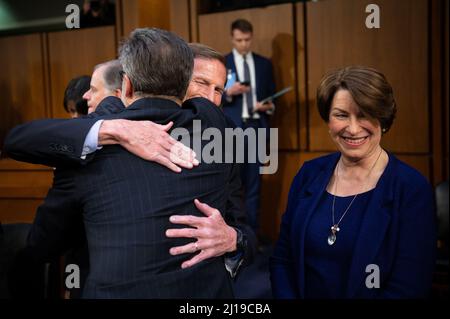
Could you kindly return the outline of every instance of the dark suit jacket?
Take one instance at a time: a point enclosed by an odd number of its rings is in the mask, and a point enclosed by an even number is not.
[[[14,127],[7,135],[5,139],[4,151],[6,155],[16,160],[55,167],[63,167],[75,164],[85,164],[92,158],[92,154],[82,161],[81,157],[84,140],[90,129],[101,116],[105,116],[123,111],[124,109],[123,103],[116,97],[106,97],[98,106],[96,111],[84,117],[72,119],[44,119],[36,120]]]
[[[95,112],[82,119],[60,119],[36,120],[13,128],[6,137],[4,151],[7,155],[16,160],[68,169],[89,163],[96,156],[92,153],[82,160],[81,155],[85,137],[94,123],[102,116],[119,112],[123,110],[123,105],[119,98],[109,97],[102,101]],[[52,219],[52,225],[59,230],[52,236],[44,234],[51,229],[47,226],[38,232],[40,236],[33,236],[32,245],[37,248],[37,243],[44,238],[46,245],[41,245],[41,256],[47,258],[61,253],[62,248],[66,249],[74,243],[78,242],[73,235],[69,241],[68,232],[63,230],[67,226],[76,224],[67,216],[78,216],[77,208],[70,209],[66,203],[66,216],[57,223],[56,218],[62,216],[52,207],[57,207],[53,202],[54,200],[50,196],[38,210],[39,220]],[[243,256],[244,261],[243,265],[250,263],[253,259],[256,252],[256,237],[252,229],[248,226],[245,210],[242,204],[242,193],[239,168],[233,165],[232,177],[228,186],[229,196],[224,214],[224,218],[227,224],[240,229],[246,236],[248,243]],[[197,98],[185,102],[182,106],[187,108],[206,107],[212,106],[205,99]],[[51,250],[45,249],[55,238],[59,245]],[[48,195],[60,192],[54,189]],[[235,254],[227,254],[226,257],[231,257]],[[161,124],[166,124],[163,120],[159,119]],[[51,205],[46,205],[47,200]],[[57,180],[55,184],[61,184]],[[229,122],[228,126],[234,125]],[[45,226],[36,225],[41,228]]]
[[[275,92],[275,86],[273,76],[272,64],[271,61],[264,57],[252,52],[255,66],[256,92],[256,97],[258,102],[274,94]],[[223,98],[223,108],[226,115],[232,119],[236,126],[241,127],[243,126],[242,119],[242,111],[243,95],[233,96],[232,102],[228,102]],[[236,80],[239,81],[234,60],[233,54],[229,53],[226,57],[226,64],[227,70],[232,70],[236,75]],[[259,112],[260,118],[260,122],[259,126],[263,128],[268,128],[269,126],[268,118],[266,112]]]
[[[72,193],[74,189],[72,174],[75,174],[73,165],[68,166],[63,164],[55,169],[52,187],[49,191],[42,205],[39,206],[36,213],[34,222],[29,234],[27,243],[29,248],[33,249],[33,258],[36,262],[43,261],[47,261],[56,256],[60,255],[71,248],[79,248],[84,246],[86,236],[85,234],[80,204],[74,202]],[[102,116],[118,113],[124,110],[122,102],[117,97],[108,97],[98,105],[96,112],[90,114],[86,117],[92,119],[97,119]],[[15,147],[26,149],[26,145],[21,144],[25,142],[34,147],[39,147],[39,144],[33,144],[31,136],[27,133],[23,138],[13,142]],[[26,154],[22,154],[14,159],[31,159],[34,157]],[[37,134],[36,136],[41,139],[43,135]],[[35,134],[35,132],[30,131],[29,134]],[[17,135],[11,134],[11,138]],[[9,136],[6,141],[9,143]]]
[[[86,238],[82,215],[81,205],[75,202],[73,194],[74,190],[73,175],[77,173],[73,168],[74,164],[69,166],[61,165],[55,169],[52,186],[43,202],[37,209],[33,223],[28,234],[26,247],[19,252],[15,260],[15,264],[9,275],[11,284],[11,293],[14,298],[41,298],[43,290],[37,281],[41,275],[38,270],[42,270],[45,262],[54,262],[56,258],[67,252],[82,256],[82,259],[75,260],[80,267],[81,277],[81,288],[83,288],[83,281],[87,272],[88,260],[86,249]],[[98,107],[95,113],[91,113],[88,117],[93,118],[122,111],[124,107],[120,99],[113,97],[107,97]],[[14,141],[14,147],[27,149],[26,145],[37,146],[32,143],[33,138],[42,139],[41,135],[35,136],[33,131],[24,131],[30,136]],[[28,154],[21,154],[19,159],[28,158]]]
[[[374,191],[363,219],[353,254],[347,290],[345,294],[347,298],[420,298],[426,296],[431,287],[436,241],[434,205],[432,190],[429,184],[422,175],[390,154],[389,162]],[[340,154],[334,153],[305,163],[295,178],[291,187],[286,211],[282,219],[279,238],[270,265],[273,294],[278,298],[303,298],[305,289],[305,259],[305,235],[308,222],[329,182]],[[365,267],[371,263],[379,266],[381,288],[368,289],[364,283],[368,274]]]
[[[184,239],[168,239],[163,232],[171,225],[167,217],[174,213],[183,214],[200,214],[193,205],[193,199],[198,198],[224,211],[226,200],[228,196],[226,188],[233,166],[229,164],[202,164],[194,170],[175,174],[158,164],[145,161],[132,155],[119,146],[110,146],[99,151],[89,164],[66,178],[64,184],[74,187],[76,191],[64,199],[74,205],[80,205],[83,211],[90,252],[91,272],[87,281],[84,295],[89,298],[186,298],[205,297],[209,298],[232,297],[232,293],[228,275],[223,264],[223,258],[213,258],[184,271],[180,267],[181,262],[190,256],[169,256],[169,248],[189,241]],[[152,99],[144,99],[136,102],[125,111],[109,118],[123,118],[139,120],[152,120],[159,123],[174,120],[175,126],[186,127],[192,132],[192,120],[201,118],[203,128],[214,127],[224,130],[226,122],[222,112],[204,99],[181,110],[179,106],[166,100]],[[62,148],[52,148],[57,151]]]

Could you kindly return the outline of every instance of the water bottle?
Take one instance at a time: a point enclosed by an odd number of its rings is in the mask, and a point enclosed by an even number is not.
[[[227,72],[227,82],[225,88],[226,89],[230,88],[236,81],[236,74],[230,69],[228,69]]]

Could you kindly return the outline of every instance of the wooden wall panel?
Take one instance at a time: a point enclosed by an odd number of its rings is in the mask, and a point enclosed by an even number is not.
[[[298,131],[300,146],[301,150],[309,150],[308,110],[308,102],[307,79],[307,66],[306,43],[306,36],[305,19],[306,9],[305,3],[297,3],[295,6],[295,17],[296,41],[297,45],[295,53],[297,60],[297,100],[299,101],[298,110],[298,115],[299,131]]]
[[[122,1],[122,15],[121,19],[122,19],[123,32],[122,36],[127,36],[132,30],[138,27],[140,23],[139,18],[139,0],[124,0],[126,1]]]
[[[42,166],[18,162],[8,159],[4,159],[0,161],[0,221],[3,223],[28,222],[32,222],[35,214],[36,209],[46,195],[53,179],[53,169]]]
[[[69,81],[73,78],[82,75],[91,75],[95,65],[102,62],[116,58],[116,50],[114,26],[108,26],[102,27],[69,31],[53,32],[48,34],[48,45],[50,66],[51,104],[51,116],[57,118],[65,118],[69,117],[63,107],[63,103],[64,91]]]
[[[45,91],[46,92],[44,73],[44,58],[42,46],[42,36],[38,34],[16,36],[0,37],[0,98],[1,104],[0,127],[0,150],[1,150],[6,132],[17,124],[39,118],[43,118],[47,116],[46,101]]]
[[[430,32],[433,36],[430,40],[431,47],[430,54],[430,94],[431,132],[432,168],[432,181],[436,184],[448,179],[447,166],[444,159],[448,153],[448,71],[448,20],[447,23],[447,31],[445,28],[445,19],[448,18],[448,12],[444,11],[448,1],[432,0],[430,4],[431,17]],[[446,52],[446,45],[447,47],[447,55]],[[447,67],[442,66],[447,65]]]
[[[0,188],[4,191],[0,193],[6,197],[10,198],[33,197],[45,197],[47,191],[41,191],[51,185],[53,177],[53,172],[52,168],[47,170],[0,170]],[[11,188],[22,189],[27,193],[17,194],[15,196],[13,192],[6,191],[7,187]],[[40,190],[33,191],[32,188],[40,188]]]
[[[293,8],[292,3],[261,8],[241,10],[221,13],[199,15],[199,41],[212,47],[224,53],[230,52],[231,48],[230,25],[236,18],[245,18],[253,24],[254,32],[252,46],[252,50],[271,59],[273,64],[275,81],[278,90],[288,86],[296,87],[296,75],[294,51],[294,45],[301,46],[294,41]],[[298,111],[295,91],[292,91],[276,101],[277,109],[272,120],[272,127],[279,127],[279,148],[284,149],[298,149]]]
[[[0,198],[0,220],[2,224],[15,223],[31,223],[33,222],[36,210],[41,203],[42,203],[42,199],[30,199],[12,200],[8,199]]]
[[[178,35],[184,39],[185,41],[190,42],[190,23],[189,16],[190,18],[189,6],[189,0],[170,0],[170,30]]]
[[[149,27],[153,27],[170,30],[170,16],[171,12],[170,5],[170,1],[164,0],[127,0],[122,2],[122,11],[123,35],[127,36],[130,32],[136,28]]]
[[[94,65],[116,57],[114,26],[70,31],[54,32],[49,34],[31,35],[0,38],[0,62],[4,71],[0,76],[0,92],[5,111],[5,117],[0,117],[2,131],[20,123],[26,122],[36,118],[55,117],[68,117],[63,108],[63,97],[65,88],[69,80],[76,76],[84,74],[91,75]],[[0,221],[5,222],[32,222],[36,208],[45,196],[52,182],[53,170],[39,166],[2,159],[0,163]]]
[[[397,117],[392,129],[384,139],[389,149],[399,152],[429,153],[428,74],[428,9],[426,0],[400,0],[396,1],[382,0],[376,2],[381,10],[381,27],[377,29],[369,29],[364,25],[367,14],[365,8],[368,2],[364,0],[335,0],[330,1],[307,2],[307,17],[308,91],[310,99],[310,124],[311,150],[327,150],[332,148],[332,143],[328,137],[327,129],[317,112],[314,99],[316,89],[320,79],[328,69],[342,66],[360,64],[375,67],[384,73],[393,87],[398,107]]]
[[[277,173],[272,175],[263,175],[262,178],[261,201],[261,217],[260,215],[261,229],[262,233],[274,240],[278,237],[279,227],[281,220],[281,218],[286,208],[289,190],[293,179],[305,161],[311,160],[321,156],[326,155],[326,153],[317,153],[283,152],[279,154],[279,164]]]
[[[191,36],[190,41],[193,42],[200,42],[199,37],[200,30],[199,29],[199,20],[198,11],[197,0],[186,0],[189,1],[190,11],[190,17],[191,21],[190,26]]]
[[[123,13],[123,6],[125,1],[126,3],[126,0],[116,0],[115,11],[116,18],[115,29],[115,35],[116,43],[121,43],[119,42],[123,39],[124,33],[124,21],[122,11]]]
[[[433,179],[431,179],[430,164],[430,157],[426,156],[414,155],[409,155],[405,154],[399,155],[397,153],[396,157],[418,170],[421,173],[430,181]]]
[[[139,16],[139,20],[140,24],[136,27],[154,27],[162,29],[170,30],[170,2],[166,0],[140,0]]]

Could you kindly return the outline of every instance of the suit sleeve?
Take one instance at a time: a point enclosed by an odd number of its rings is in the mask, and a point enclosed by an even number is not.
[[[81,159],[84,142],[89,131],[97,120],[112,117],[113,114],[119,114],[124,108],[122,102],[117,97],[106,97],[98,106],[96,111],[82,118],[72,119],[51,119],[37,120],[17,126],[10,131],[5,140],[4,147],[4,151],[6,155],[16,160],[55,167],[87,163],[93,156],[93,154],[87,156],[86,159]]]
[[[243,201],[243,192],[240,174],[240,165],[236,163],[236,159],[230,175],[230,181],[228,187],[229,196],[226,204],[225,221],[228,225],[237,228],[246,236],[247,242],[247,246],[243,254],[243,265],[246,265],[252,262],[256,254],[257,244],[257,240],[256,235],[248,223],[247,215]],[[232,120],[225,116],[227,127],[234,129],[236,127]]]
[[[86,161],[81,159],[82,149],[87,133],[97,120],[93,118],[82,118],[80,119],[51,119],[37,120],[17,126],[10,131],[5,139],[4,148],[6,155],[16,160],[55,167],[58,166],[77,163],[83,163]]]
[[[247,265],[252,262],[256,253],[256,248],[257,240],[254,232],[247,222],[247,217],[242,199],[243,197],[240,176],[238,164],[234,164],[229,185],[229,194],[226,206],[226,210],[224,218],[225,222],[230,226],[239,229],[245,236],[247,240],[247,244],[244,251],[236,253],[242,253],[243,260],[242,265]]]

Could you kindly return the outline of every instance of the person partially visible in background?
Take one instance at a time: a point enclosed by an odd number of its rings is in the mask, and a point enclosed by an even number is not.
[[[95,111],[100,102],[105,98],[109,96],[113,96],[120,98],[121,94],[122,76],[122,66],[118,60],[111,60],[95,65],[89,88],[82,97],[87,101],[88,109],[87,113],[89,114]]]
[[[115,5],[107,0],[84,0],[83,8],[80,21],[80,25],[82,28],[109,25],[113,25],[115,22]]]
[[[232,52],[226,55],[226,65],[229,77],[223,100],[223,111],[234,123],[238,127],[244,129],[250,128],[254,130],[258,141],[259,128],[269,128],[268,115],[273,114],[274,108],[273,102],[263,103],[259,102],[275,93],[275,86],[271,61],[266,58],[251,51],[251,46],[253,35],[253,27],[249,21],[242,19],[238,19],[231,24],[231,40],[233,47]],[[259,172],[261,164],[257,159],[255,163],[251,163],[252,154],[258,154],[257,143],[249,143],[247,138],[244,144],[245,161],[241,166],[241,179],[244,187],[245,205],[247,211],[249,223],[258,235],[259,223],[261,178]]]
[[[70,115],[73,118],[88,114],[88,107],[87,100],[83,99],[83,95],[89,90],[90,86],[91,76],[83,75],[70,80],[65,90],[64,94],[64,98],[63,102],[64,108]]]

